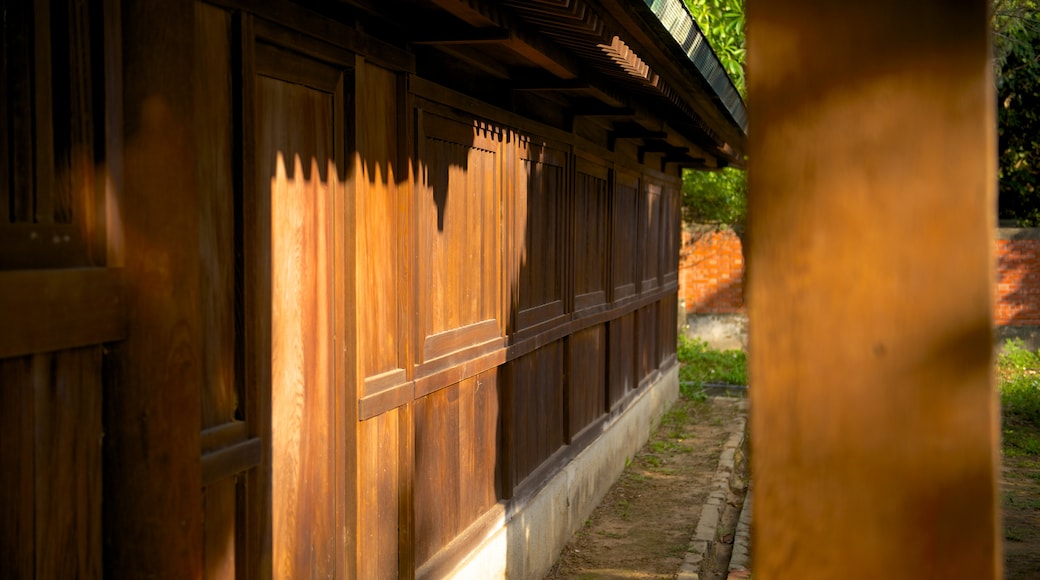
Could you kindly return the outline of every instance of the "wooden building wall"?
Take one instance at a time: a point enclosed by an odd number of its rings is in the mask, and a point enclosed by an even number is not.
[[[634,147],[606,148],[606,134],[597,142],[543,125],[458,94],[416,75],[411,54],[287,4],[135,2],[70,3],[66,18],[46,13],[56,2],[11,17],[38,24],[32,38],[4,32],[5,55],[19,54],[19,43],[35,42],[37,62],[4,59],[5,110],[32,110],[35,130],[20,121],[4,127],[0,170],[9,186],[0,209],[0,307],[8,318],[0,337],[0,491],[8,498],[0,524],[0,570],[13,577],[77,576],[169,574],[208,577],[437,575],[466,553],[507,502],[517,508],[674,362],[680,181],[651,156],[641,165]],[[88,62],[58,60],[66,41],[90,46]],[[68,41],[46,22],[68,25]]]

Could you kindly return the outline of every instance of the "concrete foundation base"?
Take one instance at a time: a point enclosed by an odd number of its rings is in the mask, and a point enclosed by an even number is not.
[[[725,314],[688,314],[682,330],[688,338],[698,338],[706,341],[710,347],[720,350],[747,350],[748,322],[747,315],[742,313]]]
[[[504,502],[497,506],[498,520],[486,534],[479,546],[450,575],[455,578],[487,579],[492,578],[543,578],[554,564],[561,550],[585,521],[623,471],[627,461],[645,444],[660,418],[678,397],[678,365],[672,365],[656,382],[645,389],[623,414],[605,425],[599,437],[520,505]]]

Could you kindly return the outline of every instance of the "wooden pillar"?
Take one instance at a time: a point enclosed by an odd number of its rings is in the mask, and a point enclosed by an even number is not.
[[[114,266],[123,266],[128,328],[127,340],[112,345],[106,361],[104,416],[103,524],[105,577],[121,578],[199,578],[202,573],[202,516],[200,446],[200,385],[201,381],[199,283],[199,215],[193,128],[194,3],[181,0],[123,0],[121,9],[123,95],[107,95],[108,100],[123,97],[124,150],[108,152],[122,160],[123,186],[111,192],[109,201],[121,223],[122,234],[112,251]]]
[[[829,0],[758,0],[748,3],[750,144],[750,207],[748,241],[751,378],[752,473],[755,497],[753,574],[755,578],[1001,578],[997,493],[999,422],[991,375],[992,234],[995,226],[995,105],[989,58],[987,1],[891,0],[844,2]]]

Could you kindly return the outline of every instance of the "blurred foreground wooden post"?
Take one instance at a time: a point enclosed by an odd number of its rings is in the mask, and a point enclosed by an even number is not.
[[[991,386],[991,238],[995,223],[995,109],[989,60],[987,1],[907,0],[836,2],[829,0],[758,0],[748,3],[750,104],[749,304],[751,325],[752,463],[755,498],[753,572],[754,578],[996,578],[1001,576],[996,473],[999,460],[997,404]]]

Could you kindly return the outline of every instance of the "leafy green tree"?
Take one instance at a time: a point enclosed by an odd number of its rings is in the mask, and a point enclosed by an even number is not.
[[[745,45],[745,22],[743,0],[684,0],[684,2],[713,49],[741,95],[745,95],[746,88],[744,67],[746,50]]]
[[[685,170],[683,174],[683,209],[684,221],[722,225],[733,227],[738,233],[742,233],[746,212],[746,200],[747,184],[744,170],[727,168],[717,171],[699,171]],[[744,69],[746,50],[743,0],[683,0],[741,95],[746,95],[745,73]]]
[[[994,0],[992,14],[994,36],[994,65],[998,97],[999,173],[999,216],[1003,219],[1012,219],[1022,226],[1040,226],[1040,13],[1037,9],[1037,2],[1030,0]]]

